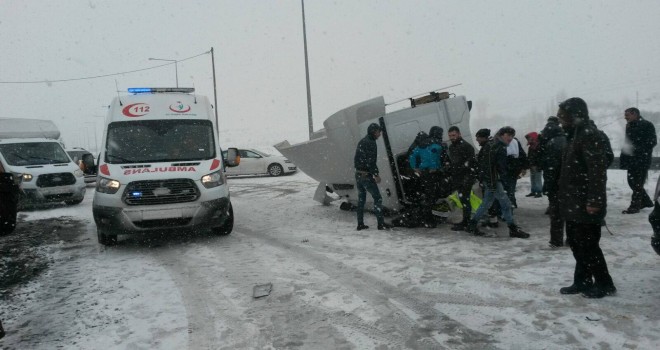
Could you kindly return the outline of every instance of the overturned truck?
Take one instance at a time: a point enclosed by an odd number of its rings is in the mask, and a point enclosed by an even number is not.
[[[292,145],[287,140],[273,146],[291,160],[304,172],[320,183],[313,198],[327,205],[329,197],[326,192],[336,193],[344,202],[340,207],[348,210],[357,204],[357,193],[353,160],[357,143],[366,135],[368,124],[377,123],[383,128],[382,137],[377,140],[378,150],[377,162],[382,180],[378,186],[383,197],[383,207],[391,213],[397,213],[415,204],[416,195],[410,168],[407,161],[409,147],[420,130],[428,133],[432,126],[441,126],[444,130],[444,140],[451,125],[459,127],[464,138],[468,142],[474,145],[469,126],[471,103],[463,96],[455,96],[445,92],[433,92],[429,95],[410,99],[411,107],[387,113],[385,101],[382,96],[353,105],[334,114],[324,121],[324,128],[314,134],[311,140]],[[367,196],[368,200],[367,205],[372,205],[371,197]]]

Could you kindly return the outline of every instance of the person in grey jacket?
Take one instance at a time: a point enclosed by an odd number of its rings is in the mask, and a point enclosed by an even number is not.
[[[382,198],[377,185],[381,180],[379,176],[379,170],[377,166],[377,145],[376,141],[381,135],[382,129],[378,124],[372,123],[368,127],[366,136],[360,140],[357,146],[354,158],[356,185],[358,192],[357,220],[358,222],[357,231],[370,228],[364,222],[364,209],[366,201],[366,195],[369,191],[374,201],[374,211],[377,218],[378,228],[380,230],[391,228],[391,225],[385,223],[383,214],[382,203]]]

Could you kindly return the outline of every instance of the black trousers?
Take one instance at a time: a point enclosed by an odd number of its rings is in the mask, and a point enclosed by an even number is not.
[[[574,274],[574,285],[582,287],[588,287],[595,285],[596,287],[605,288],[614,286],[612,279],[609,273],[605,259],[599,244],[601,236],[601,227],[600,223],[580,223],[572,221],[566,221],[566,232],[569,245],[573,253],[576,263]]]
[[[565,221],[561,218],[560,210],[556,193],[548,193],[549,205],[550,229],[550,239],[549,243],[558,246],[563,246],[564,242],[564,231]]]
[[[466,183],[457,183],[452,187],[458,192],[458,196],[463,206],[463,224],[467,224],[471,218],[472,210],[470,200],[472,189],[472,183],[464,182]]]
[[[633,192],[630,207],[635,208],[641,209],[643,207],[649,207],[653,205],[653,201],[652,201],[644,188],[645,183],[648,175],[648,168],[636,168],[632,169],[629,169],[627,173],[627,180],[630,187]]]

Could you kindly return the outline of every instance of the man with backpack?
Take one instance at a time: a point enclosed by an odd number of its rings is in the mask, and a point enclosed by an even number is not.
[[[507,156],[507,174],[504,175],[507,179],[505,182],[507,186],[505,189],[510,200],[512,208],[517,208],[517,203],[515,195],[518,179],[524,174],[528,166],[528,161],[527,156],[519,141],[515,136],[515,129],[509,127],[512,132],[513,130],[513,138],[506,148]]]
[[[504,189],[507,185],[508,178],[505,174],[509,174],[506,150],[512,139],[515,132],[512,127],[503,127],[498,132],[493,140],[484,142],[480,151],[479,172],[480,181],[484,186],[484,197],[480,206],[474,216],[469,222],[468,231],[478,236],[486,235],[478,229],[477,225],[479,220],[489,209],[496,199],[500,204],[503,218],[508,224],[510,237],[521,238],[529,238],[529,234],[523,231],[515,224],[508,196]]]

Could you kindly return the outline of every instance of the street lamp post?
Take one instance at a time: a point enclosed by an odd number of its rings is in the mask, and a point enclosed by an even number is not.
[[[178,60],[170,59],[151,58],[148,58],[148,60],[161,61],[163,61],[174,62],[175,70],[176,81],[176,85],[177,89],[179,87],[178,80],[178,68],[177,66]]]

